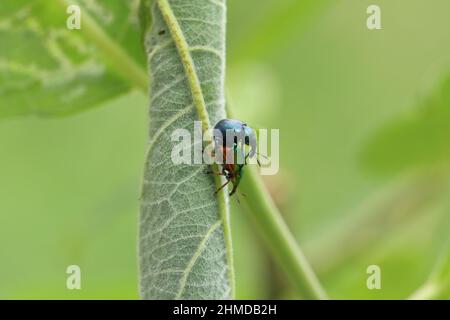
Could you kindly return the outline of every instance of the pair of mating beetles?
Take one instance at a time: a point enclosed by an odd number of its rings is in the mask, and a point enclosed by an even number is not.
[[[213,135],[215,146],[215,153],[219,155],[223,161],[221,165],[222,171],[217,173],[212,171],[206,173],[224,176],[227,180],[215,193],[219,192],[221,190],[231,182],[233,187],[229,195],[233,195],[236,191],[242,177],[244,167],[247,163],[247,159],[253,157],[256,153],[256,135],[254,130],[241,121],[232,119],[222,119],[215,126]],[[245,145],[249,146],[249,152],[245,151]]]

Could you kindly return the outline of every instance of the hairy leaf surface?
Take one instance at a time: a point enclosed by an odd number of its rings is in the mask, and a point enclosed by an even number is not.
[[[203,103],[206,109],[209,122],[213,124],[225,117],[224,104],[224,66],[225,2],[218,0],[165,0],[155,1],[152,6],[152,28],[145,38],[151,75],[150,141],[145,168],[141,204],[140,229],[140,272],[141,296],[145,299],[224,299],[232,297],[232,286],[230,260],[226,234],[227,227],[225,221],[228,214],[226,199],[222,192],[214,196],[216,187],[213,177],[206,174],[207,165],[172,164],[171,155],[173,145],[180,143],[171,141],[172,132],[176,129],[187,129],[193,135],[194,121],[199,121]],[[200,93],[194,89],[200,87]]]

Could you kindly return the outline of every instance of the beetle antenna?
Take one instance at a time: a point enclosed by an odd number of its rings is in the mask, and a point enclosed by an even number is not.
[[[256,151],[257,156],[260,156],[266,159],[267,160],[268,160],[270,159],[266,156],[257,152]],[[261,163],[257,157],[256,161],[257,159],[257,163],[259,167],[261,167]]]
[[[236,192],[235,196],[238,204],[240,205],[240,201],[237,193]]]
[[[268,160],[270,159],[266,156],[260,153],[256,152],[257,155],[262,157]]]

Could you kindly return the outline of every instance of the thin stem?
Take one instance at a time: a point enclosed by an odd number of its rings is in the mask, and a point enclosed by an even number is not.
[[[242,180],[241,185],[243,192],[247,194],[245,202],[249,209],[248,212],[255,220],[266,242],[282,269],[284,269],[293,282],[294,286],[297,287],[301,295],[306,299],[327,299],[325,292],[310,265],[275,205],[264,185],[260,177],[254,168],[247,168],[248,173]]]

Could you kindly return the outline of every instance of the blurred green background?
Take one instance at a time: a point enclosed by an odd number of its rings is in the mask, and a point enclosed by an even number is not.
[[[345,1],[305,0],[228,0],[227,71],[228,97],[236,117],[256,126],[280,129],[281,173],[265,180],[292,229],[332,298],[405,299],[426,281],[438,260],[450,251],[446,245],[450,227],[450,193],[448,186],[450,155],[450,25],[448,0]],[[112,81],[109,88],[115,99],[102,102],[102,107],[68,117],[5,117],[0,120],[0,298],[138,298],[136,254],[138,199],[147,138],[147,95],[138,90],[116,92]],[[299,298],[267,253],[251,221],[239,205],[233,203],[232,224],[238,299]],[[65,269],[70,264],[80,265],[82,274],[82,290],[67,290]],[[379,4],[382,14],[382,30],[368,31],[366,9],[371,4]],[[367,290],[367,266],[380,265],[382,273],[382,290]],[[22,39],[3,35],[0,21],[0,52],[6,43],[18,52],[25,46]],[[0,100],[13,101],[3,91],[13,75],[1,74]],[[13,0],[0,4],[1,19],[13,12]],[[450,292],[445,290],[439,297],[450,298]]]

